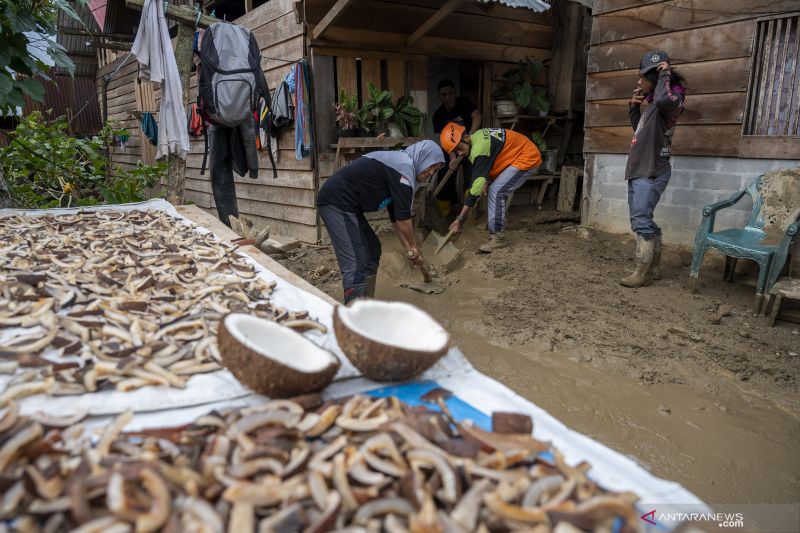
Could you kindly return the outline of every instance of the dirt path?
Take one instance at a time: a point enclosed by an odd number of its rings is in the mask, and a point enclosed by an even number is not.
[[[486,236],[472,224],[457,244],[464,252],[464,266],[446,275],[448,286],[443,294],[427,295],[397,287],[403,280],[416,280],[417,273],[409,271],[391,234],[382,235],[385,246],[376,296],[409,301],[428,310],[450,330],[456,343],[476,367],[542,407],[574,429],[631,456],[659,476],[678,481],[710,503],[787,503],[800,501],[800,394],[800,338],[797,327],[785,324],[770,329],[749,311],[754,289],[743,282],[727,283],[711,267],[703,270],[699,294],[692,295],[683,287],[688,276],[688,254],[667,250],[665,278],[647,289],[625,290],[617,281],[632,265],[632,244],[623,236],[601,234],[585,239],[577,228],[555,224],[535,224],[535,212],[512,212],[509,236],[513,247],[488,256],[472,253]],[[333,255],[329,249],[308,247],[283,262],[336,298],[341,298],[341,286]]]

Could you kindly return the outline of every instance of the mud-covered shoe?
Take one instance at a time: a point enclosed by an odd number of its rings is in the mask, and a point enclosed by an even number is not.
[[[495,250],[507,247],[508,243],[504,234],[502,232],[497,234],[489,234],[489,238],[487,242],[483,244],[479,247],[479,251],[486,253],[490,253]]]
[[[621,279],[620,283],[624,286],[634,288],[649,285],[652,281],[652,266],[654,258],[655,239],[646,240],[641,235],[637,235],[637,246],[635,258],[636,266],[633,273]]]
[[[654,237],[654,252],[653,261],[651,267],[651,276],[652,280],[658,280],[662,279],[663,275],[661,266],[662,242],[662,236],[659,234]]]

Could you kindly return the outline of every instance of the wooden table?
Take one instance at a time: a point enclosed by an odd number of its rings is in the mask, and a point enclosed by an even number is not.
[[[355,154],[359,151],[386,149],[394,148],[400,146],[404,147],[426,139],[425,137],[383,137],[379,138],[375,137],[341,137],[336,144],[330,146],[336,149],[336,153],[334,166],[334,170],[337,170],[346,164],[346,154]]]

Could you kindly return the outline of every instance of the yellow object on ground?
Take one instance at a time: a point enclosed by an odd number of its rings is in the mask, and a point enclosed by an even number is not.
[[[440,217],[445,217],[450,214],[451,206],[451,202],[448,200],[437,200],[437,211]]]

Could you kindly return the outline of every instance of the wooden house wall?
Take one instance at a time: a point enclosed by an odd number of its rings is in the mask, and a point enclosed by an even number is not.
[[[799,7],[796,0],[594,0],[592,26],[587,74],[584,152],[589,153],[627,153],[632,133],[627,111],[629,99],[637,84],[639,61],[648,50],[658,49],[668,51],[673,66],[687,79],[687,102],[672,146],[675,155],[740,156],[742,121],[748,87],[752,49],[759,16],[790,11]]]
[[[294,149],[294,128],[287,128],[279,137],[279,154],[277,158],[278,178],[273,180],[272,168],[266,151],[259,152],[260,169],[258,180],[235,175],[239,212],[259,219],[259,223],[269,225],[273,233],[291,236],[306,242],[316,242],[318,238],[317,219],[315,204],[315,181],[311,156],[301,161],[296,160]],[[270,88],[274,90],[290,70],[294,62],[304,57],[304,27],[298,20],[293,10],[293,0],[271,0],[234,21],[251,30],[261,48],[263,68]],[[191,140],[191,152],[187,160],[186,198],[205,208],[214,209],[208,170],[200,176],[204,145],[202,136]],[[196,76],[193,75],[190,87],[190,102],[196,98]]]
[[[127,169],[136,167],[137,163],[144,160],[144,153],[146,149],[142,141],[139,120],[131,114],[139,109],[137,102],[137,89],[138,63],[126,54],[99,69],[97,73],[97,90],[101,116],[104,111],[103,77],[109,74],[113,76],[106,89],[105,95],[108,115],[106,120],[116,122],[129,133],[129,138],[124,147],[117,147],[113,153],[112,160],[114,164]]]

